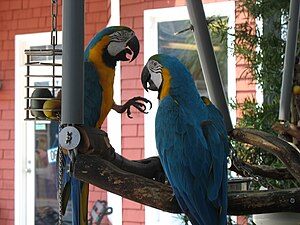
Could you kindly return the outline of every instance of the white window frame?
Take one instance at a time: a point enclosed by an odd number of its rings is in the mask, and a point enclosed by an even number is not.
[[[189,18],[188,12],[186,6],[176,7],[144,10],[144,64],[153,55],[158,53],[158,23],[160,22],[184,20],[188,20]],[[148,99],[152,101],[153,107],[151,111],[144,117],[145,128],[144,129],[144,139],[145,145],[144,152],[145,158],[158,155],[155,142],[155,117],[158,106],[157,93],[144,91],[144,96]],[[230,33],[234,33],[235,21],[235,1],[225,1],[223,2],[219,2],[203,4],[206,16],[206,17],[215,16],[224,16],[228,17],[228,25]],[[175,224],[174,219],[176,215],[163,212],[147,206],[145,208],[145,225]],[[232,51],[228,48],[228,64],[227,68],[228,80],[228,100],[235,99],[236,95],[236,61]],[[232,109],[229,109],[232,122],[235,125],[236,117],[236,111]],[[234,42],[234,38],[228,35],[227,43],[228,47],[232,47]]]

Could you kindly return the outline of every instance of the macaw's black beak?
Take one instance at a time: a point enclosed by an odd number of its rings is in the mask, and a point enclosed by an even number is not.
[[[159,91],[159,90],[151,79],[151,75],[147,67],[145,66],[143,69],[141,76],[141,79],[143,87],[147,92],[149,90],[147,89],[154,91]]]
[[[133,55],[130,61],[131,62],[136,58],[139,53],[139,51],[140,47],[139,42],[136,36],[134,36],[128,41],[126,46],[128,46],[131,50],[131,54],[133,51]]]
[[[116,55],[117,60],[123,61],[127,61],[131,62],[136,58],[139,53],[139,51],[140,47],[139,42],[136,36],[134,36],[126,43],[126,47]],[[132,55],[132,54],[134,55],[130,58],[132,59],[127,58],[127,54]]]
[[[149,81],[151,76],[149,72],[149,71],[146,66],[145,66],[142,71],[141,77],[141,81],[144,89],[148,92],[148,86],[147,88],[148,84],[148,80]]]

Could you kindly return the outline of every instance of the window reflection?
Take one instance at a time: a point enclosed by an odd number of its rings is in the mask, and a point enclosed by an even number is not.
[[[187,31],[177,35],[173,34],[177,32],[187,28],[191,25],[189,20],[183,20],[179,21],[158,22],[158,53],[168,54],[176,57],[180,60],[187,66],[191,73],[198,89],[201,94],[207,96],[207,90],[205,85],[202,71],[197,51],[197,48],[192,31]],[[220,33],[215,31],[216,26],[221,22],[223,27],[227,27],[227,20],[226,16],[221,18],[210,18],[211,25],[209,26],[213,45],[217,60],[225,91],[227,96],[227,38],[218,34]]]
[[[35,225],[52,225],[58,223],[59,211],[59,205],[57,197],[57,182],[56,159],[58,148],[58,133],[59,121],[35,121],[35,182]],[[31,74],[37,74],[40,75],[30,80],[30,85],[37,86],[61,86],[61,79],[59,78],[53,80],[47,76],[53,72],[50,67],[31,67]],[[42,56],[32,56],[31,61],[47,63],[52,62],[52,56],[40,55]],[[63,225],[72,224],[71,219],[71,201],[69,201],[65,216],[63,218]],[[41,46],[31,46],[30,50],[44,50],[53,48],[49,45],[45,45]],[[57,74],[61,74],[61,67],[56,67],[54,72]],[[56,56],[57,63],[61,63],[61,56]],[[61,49],[62,45],[56,45],[57,49]],[[56,96],[59,90],[55,89],[54,95]]]
[[[56,175],[55,160],[54,162],[48,159],[49,154],[48,150],[57,145],[57,137],[53,132],[54,128],[57,132],[57,124],[54,122],[35,122],[35,135],[36,139],[35,158],[35,166],[36,164],[35,173],[35,191],[36,189],[35,197],[36,225],[49,224],[54,224],[58,217],[57,205],[56,194]]]
[[[50,225],[57,224],[59,212],[58,208],[57,193],[57,186],[56,158],[58,142],[58,127],[59,123],[56,121],[36,121],[35,124],[35,136],[36,140],[35,149],[35,225]],[[64,218],[64,224],[71,224],[71,219],[70,212],[67,212]]]

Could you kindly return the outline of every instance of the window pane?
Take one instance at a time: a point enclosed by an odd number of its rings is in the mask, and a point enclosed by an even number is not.
[[[58,142],[58,127],[59,123],[56,121],[40,121],[35,123],[35,135],[36,139],[35,156],[35,201],[35,225],[48,225],[57,224],[58,220],[59,213],[57,197],[57,186],[56,158]],[[66,214],[63,219],[65,224],[71,224],[71,207],[68,207]]]
[[[53,127],[52,123],[37,123],[36,121],[35,126],[36,143],[35,154],[35,164],[36,166],[35,171],[36,177],[35,188],[36,192],[35,205],[36,216],[35,217],[36,225],[52,223],[54,224],[58,218],[57,204],[56,195],[56,174],[55,161],[49,159],[50,153],[47,152],[53,147],[58,145],[54,142],[56,142],[56,138],[53,134]],[[51,151],[51,152],[55,154],[55,151]]]
[[[48,225],[57,224],[59,216],[59,207],[57,197],[57,178],[56,161],[58,150],[58,139],[59,121],[35,121],[35,225]],[[71,224],[71,206],[70,208],[71,201],[69,201],[65,216],[63,218],[63,225]],[[34,86],[50,86],[52,83],[52,79],[48,80],[38,81],[32,81]],[[43,71],[39,70],[40,73],[49,73],[47,70]],[[61,81],[61,80],[57,81],[59,86]]]
[[[207,93],[201,68],[197,51],[197,49],[192,31],[187,31],[177,35],[174,35],[174,33],[182,30],[190,26],[189,20],[183,20],[179,21],[162,22],[158,23],[158,53],[168,54],[176,57],[180,60],[187,66],[191,73],[198,89],[202,95],[207,95]],[[223,18],[219,18],[215,20],[211,19],[209,20],[218,22],[212,22],[210,27],[212,41],[217,60],[223,83],[226,94],[227,96],[227,38],[223,36],[220,36],[218,32],[211,32],[215,30],[213,30],[220,21],[227,26],[227,18],[225,17]]]

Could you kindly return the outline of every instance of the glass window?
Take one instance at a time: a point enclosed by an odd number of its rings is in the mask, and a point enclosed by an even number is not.
[[[41,122],[36,121],[35,124],[35,224],[38,225],[55,224],[58,220],[58,207],[56,183],[57,176],[56,169],[56,157],[58,142],[58,122],[51,122],[47,121]]]
[[[56,159],[58,148],[58,131],[59,121],[35,121],[35,225],[48,225],[57,224],[59,215],[57,195],[57,180],[56,163]],[[71,206],[70,208],[71,201],[70,201],[65,215],[63,218],[63,225],[72,224],[71,213]]]
[[[191,25],[189,20],[179,20],[181,21],[176,21],[158,22],[158,53],[168,54],[176,57],[184,63],[190,71],[193,77],[195,82],[198,89],[201,94],[207,96],[207,90],[205,85],[200,63],[197,51],[197,47],[194,38],[193,32],[191,30],[175,35],[173,34],[177,32],[187,28]],[[228,18],[224,17],[220,18],[213,17],[209,19],[210,23],[209,27],[210,29],[211,37],[222,80],[226,94],[227,96],[227,35],[222,36],[218,32],[214,32],[213,28],[214,30],[221,22],[223,27],[226,27]]]
[[[57,197],[58,177],[56,162],[59,144],[58,140],[59,122],[50,120],[35,120],[34,122],[35,154],[35,205],[35,225],[48,225],[57,224],[59,217],[59,205]],[[31,77],[30,81],[30,85],[35,86],[49,87],[56,86],[61,86],[61,78],[59,77],[53,80],[50,76],[53,72],[51,66],[30,66],[30,74],[35,76]],[[48,56],[46,55],[31,56],[30,61],[48,63],[53,61],[52,56]],[[72,224],[70,200],[65,215],[63,218],[63,224]],[[40,46],[31,46],[29,50],[44,50],[49,49],[53,46],[47,45],[42,45]],[[54,88],[54,90],[48,88],[51,92],[54,91],[53,95],[56,96],[60,88]],[[58,75],[61,74],[61,67],[56,67],[54,72]],[[61,56],[55,56],[56,63],[61,63]],[[61,44],[56,47],[61,49]],[[31,88],[30,91],[36,90],[35,88]]]

